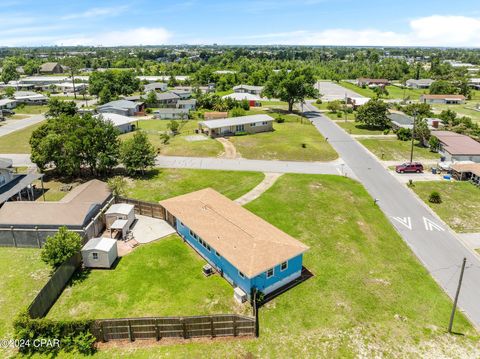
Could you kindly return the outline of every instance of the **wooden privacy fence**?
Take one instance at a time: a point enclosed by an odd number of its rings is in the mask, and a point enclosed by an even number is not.
[[[154,218],[165,219],[165,208],[158,203],[142,201],[134,199],[123,197],[118,196],[114,199],[116,203],[122,203],[133,204],[135,207],[135,213],[141,215],[149,216]]]
[[[233,314],[222,314],[218,315],[199,316],[181,317],[162,317],[119,319],[112,319],[96,320],[92,329],[92,334],[96,337],[98,341],[120,340],[153,339],[160,340],[163,338],[181,338],[185,339],[203,337],[220,337],[255,336],[255,318]]]

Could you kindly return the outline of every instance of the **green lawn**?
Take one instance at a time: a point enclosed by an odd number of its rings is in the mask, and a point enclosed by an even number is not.
[[[198,121],[192,120],[183,122],[180,133],[169,140],[168,144],[163,144],[161,139],[160,134],[167,130],[167,126],[170,121],[168,120],[139,120],[138,123],[139,128],[146,131],[149,139],[159,153],[163,155],[182,156],[209,157],[215,157],[219,155],[223,152],[223,146],[216,140],[206,137],[201,141],[191,141],[187,140],[187,136],[191,136],[195,135],[194,130],[198,128]],[[121,140],[133,136],[133,133],[128,133],[120,136]]]
[[[260,338],[256,340],[195,342],[147,347],[140,346],[135,349],[111,348],[97,353],[95,357],[104,358],[126,356],[137,358],[170,357],[221,357],[260,358],[347,357],[452,357],[473,356],[478,337],[461,313],[457,313],[454,329],[466,336],[447,337],[445,333],[452,303],[420,264],[377,206],[372,206],[372,199],[358,182],[335,176],[295,175],[287,174],[279,179],[276,184],[258,199],[248,205],[248,209],[310,246],[304,257],[304,264],[315,276],[278,297],[260,310]],[[105,289],[111,298],[125,298],[124,310],[139,310],[129,307],[130,296],[124,296],[120,282],[127,281],[126,286],[131,285],[128,276],[122,276],[120,280],[107,281],[118,293],[105,286],[106,279],[91,287],[88,293],[107,305],[114,304],[113,311],[117,310],[115,302],[107,301],[101,294]],[[157,281],[153,283],[140,272],[136,277],[136,286],[141,293],[145,293],[143,279],[154,293],[167,286],[163,293],[171,294],[170,281]],[[184,306],[182,283],[190,283],[190,278],[183,278],[177,287],[176,306]],[[84,295],[85,304],[77,299],[80,309],[90,307],[90,296]],[[169,259],[155,255],[155,264],[171,263]],[[191,293],[206,290],[193,284]],[[102,272],[98,275],[109,276],[109,271]],[[231,298],[231,289],[227,289],[227,296]],[[140,296],[139,301],[143,307],[144,302]],[[132,270],[132,278],[138,272]],[[146,257],[147,264],[153,261]],[[196,270],[190,275],[199,275]],[[157,278],[157,274],[152,271],[152,276]],[[196,308],[187,308],[188,313]],[[190,274],[190,266],[185,271]]]
[[[15,108],[15,112],[18,114],[32,114],[32,115],[44,113],[48,111],[48,105],[27,105],[23,106],[19,106]]]
[[[369,138],[367,139],[360,139],[359,142],[365,146],[380,159],[385,161],[394,160],[401,162],[409,160],[410,156],[411,145],[411,141],[401,141],[397,139],[373,139]],[[429,159],[440,159],[440,154],[432,152],[427,148],[419,146],[417,142],[414,148],[414,160]]]
[[[14,132],[4,136],[0,137],[0,153],[30,153],[30,146],[29,142],[32,132],[43,124],[42,122],[36,124]]]
[[[421,95],[428,92],[428,90],[420,89],[404,89],[397,86],[390,85],[385,87],[390,94],[384,98],[393,99],[399,99],[408,98],[411,100],[418,100]],[[349,82],[343,81],[339,83],[340,85],[357,93],[363,96],[372,98],[375,97],[375,93],[372,89],[368,88],[363,88]]]
[[[415,182],[414,191],[455,231],[468,233],[475,232],[480,232],[480,223],[478,215],[480,208],[480,189],[469,182],[441,182],[433,181],[431,182]],[[436,191],[440,193],[442,198],[442,204],[429,203],[428,199],[432,191]]]
[[[479,102],[478,100],[476,101],[468,101],[464,104],[454,105],[434,104],[432,107],[434,112],[438,114],[445,110],[449,109],[456,112],[458,116],[462,117],[463,116],[467,116],[471,118],[475,121],[480,124],[480,111],[477,111],[474,109]]]
[[[0,281],[0,339],[13,339],[13,331],[12,324],[17,313],[27,307],[48,279],[50,269],[40,260],[40,251],[36,249],[19,248],[21,249],[0,247],[0,272],[2,277]],[[12,351],[7,352],[0,349],[0,357],[7,357],[7,353],[12,354]]]
[[[378,129],[378,128],[373,127],[373,128],[361,123],[349,121],[350,122],[340,121],[335,122],[347,132],[347,133],[355,135],[379,135],[383,134],[383,131]]]
[[[122,258],[114,270],[93,270],[87,273],[86,279],[67,288],[49,313],[48,318],[65,319],[73,317],[78,319],[157,316],[195,315],[221,313],[231,313],[235,310],[232,287],[218,275],[206,278],[201,271],[205,262],[175,234],[159,241],[141,246],[128,255]]]
[[[324,138],[309,121],[294,114],[282,114],[275,112],[265,112],[275,118],[281,116],[285,119],[284,123],[273,123],[274,131],[240,136],[233,136],[229,138],[243,158],[253,159],[285,160],[298,161],[330,161],[336,159],[338,156],[334,149],[326,142]],[[255,110],[248,113],[262,113],[261,111]],[[307,147],[301,147],[303,143]]]
[[[259,172],[223,171],[183,169],[157,169],[152,171],[143,179],[128,180],[127,196],[138,199],[148,201],[159,201],[168,198],[208,187],[215,189],[231,199],[235,199],[240,197],[252,189],[264,179],[264,174]]]

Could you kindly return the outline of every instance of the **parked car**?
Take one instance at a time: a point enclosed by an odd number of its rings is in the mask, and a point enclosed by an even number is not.
[[[422,173],[424,170],[423,164],[416,162],[408,163],[409,162],[396,166],[396,172],[399,173]]]

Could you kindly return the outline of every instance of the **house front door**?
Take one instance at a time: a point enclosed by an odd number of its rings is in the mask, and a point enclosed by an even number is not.
[[[236,125],[236,132],[244,132],[244,125]]]

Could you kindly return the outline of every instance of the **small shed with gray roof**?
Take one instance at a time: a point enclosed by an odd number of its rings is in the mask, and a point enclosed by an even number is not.
[[[90,239],[81,250],[81,253],[84,266],[88,268],[110,268],[118,257],[117,242],[115,239],[104,237],[99,237]]]

